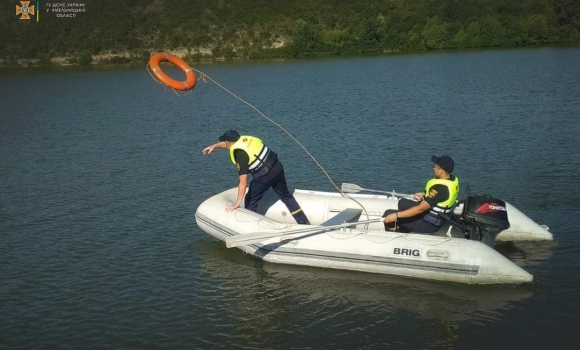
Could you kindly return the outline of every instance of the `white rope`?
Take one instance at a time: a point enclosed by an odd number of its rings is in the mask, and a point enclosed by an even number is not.
[[[342,196],[350,199],[359,205],[363,210],[368,219],[371,219],[364,205],[340,189],[332,179],[328,173],[324,168],[307,149],[304,145],[300,142],[280,124],[267,116],[250,103],[243,99],[220,84],[205,73],[194,68],[190,68],[201,75],[197,81],[202,80],[206,83],[206,78],[215,84],[229,94],[254,110],[262,117],[275,125],[289,136],[293,141],[299,145],[302,149],[314,162],[318,166],[328,179],[329,181],[337,190]],[[167,89],[167,86],[155,78],[155,76],[151,72],[149,62],[147,65],[147,69],[152,79],[161,84]],[[194,90],[192,89],[184,95],[179,95],[175,89],[173,90],[179,98],[186,96]],[[368,223],[364,226],[368,228]]]
[[[209,79],[212,82],[229,94],[254,110],[261,116],[265,119],[274,124],[284,132],[295,142],[300,146],[303,150],[314,162],[318,166],[328,179],[332,185],[336,188],[341,195],[350,199],[357,203],[363,210],[368,219],[371,219],[366,209],[361,203],[344,192],[339,188],[328,173],[323,167],[307,149],[304,145],[300,142],[289,132],[280,124],[272,119],[268,117],[253,105],[240,97],[223,86],[203,72],[193,68],[192,69],[200,74],[200,79],[203,79],[205,83],[205,78]]]

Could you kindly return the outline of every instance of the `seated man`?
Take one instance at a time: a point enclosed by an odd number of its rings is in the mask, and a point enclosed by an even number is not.
[[[425,233],[429,234],[437,232],[446,221],[439,214],[450,215],[458,197],[459,191],[459,182],[457,177],[451,174],[454,168],[454,161],[448,156],[443,155],[442,157],[432,156],[431,160],[434,164],[433,170],[436,177],[427,182],[424,192],[416,193],[413,200],[405,199],[401,199],[398,203],[398,210],[389,209],[383,214],[385,226],[385,230],[409,233]]]

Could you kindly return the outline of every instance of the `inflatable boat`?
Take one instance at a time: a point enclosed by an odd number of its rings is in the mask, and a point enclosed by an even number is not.
[[[267,262],[359,271],[395,275],[415,278],[473,284],[517,284],[533,281],[533,276],[493,249],[494,240],[515,241],[554,240],[546,226],[538,224],[507,202],[502,202],[499,206],[510,222],[503,226],[490,219],[469,215],[467,202],[460,202],[446,225],[438,232],[432,235],[408,233],[386,232],[381,218],[385,210],[397,208],[398,201],[407,195],[396,194],[350,194],[302,190],[295,190],[294,195],[309,219],[311,225],[297,225],[285,206],[272,191],[268,191],[259,204],[257,213],[242,208],[226,213],[225,208],[235,202],[237,195],[237,187],[213,196],[201,203],[195,214],[197,224],[204,231],[219,240],[226,242],[226,247],[235,247]]]

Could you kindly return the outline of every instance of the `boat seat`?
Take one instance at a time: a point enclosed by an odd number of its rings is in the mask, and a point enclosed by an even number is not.
[[[362,209],[347,208],[338,213],[338,214],[319,225],[324,226],[331,226],[338,225],[342,224],[346,222],[353,222],[357,220],[362,212]]]

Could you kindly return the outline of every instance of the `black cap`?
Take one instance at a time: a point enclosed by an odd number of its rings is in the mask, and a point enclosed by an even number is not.
[[[223,135],[219,137],[219,141],[222,142],[224,141],[235,142],[240,138],[240,135],[234,130],[227,130]]]
[[[453,171],[454,167],[454,162],[452,158],[448,156],[444,155],[440,157],[433,155],[431,159],[433,163],[437,164],[440,167],[447,172],[450,173]]]

